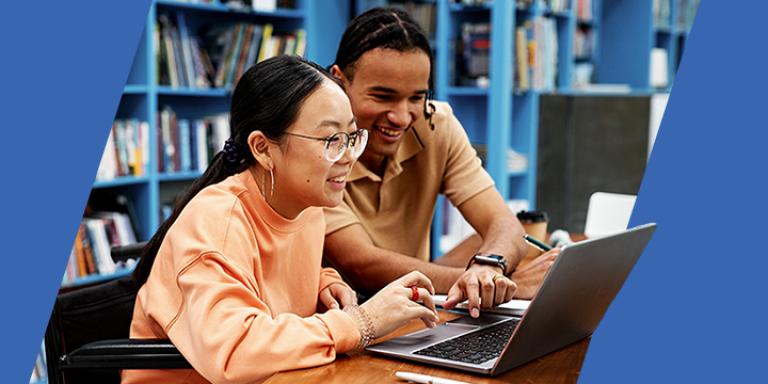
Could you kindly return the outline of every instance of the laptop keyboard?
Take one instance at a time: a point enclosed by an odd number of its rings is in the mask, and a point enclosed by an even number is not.
[[[420,355],[427,356],[473,364],[480,364],[499,356],[520,319],[511,319],[496,324],[492,326],[441,342],[414,352],[415,354]]]

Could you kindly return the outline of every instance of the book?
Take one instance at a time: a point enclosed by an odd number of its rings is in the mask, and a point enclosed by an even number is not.
[[[458,69],[458,84],[466,86],[487,86],[490,74],[489,70],[490,56],[490,39],[491,27],[490,23],[474,23],[466,22],[461,25],[461,36],[459,42],[457,51],[459,51],[457,67]]]
[[[263,27],[263,31],[261,44],[258,57],[258,63],[270,57],[268,52],[269,52],[268,45],[269,47],[273,31],[273,27],[272,24],[265,24]]]
[[[525,28],[519,27],[515,30],[515,77],[514,81],[516,90],[525,91],[530,88],[528,49],[528,43]]]
[[[180,171],[187,172],[191,170],[192,159],[191,158],[191,136],[189,122],[187,119],[179,119],[178,122],[179,139],[180,149]]]
[[[97,270],[99,274],[106,275],[114,273],[116,269],[114,262],[111,258],[110,251],[111,247],[108,239],[105,224],[102,220],[86,218],[84,219],[86,231],[91,242],[91,246],[93,253],[93,258],[96,263]]]
[[[111,257],[111,247],[123,246],[137,243],[138,240],[129,214],[124,212],[99,211],[88,213],[82,220],[78,228],[64,275],[62,279],[62,285],[69,285],[76,284],[80,278],[95,275],[109,275],[117,271],[117,265]]]

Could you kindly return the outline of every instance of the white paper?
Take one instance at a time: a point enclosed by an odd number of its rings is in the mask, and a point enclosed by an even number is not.
[[[482,312],[521,316],[529,306],[531,300],[513,300],[490,309],[479,309]],[[447,295],[434,295],[433,298],[435,305],[442,307],[447,298]],[[467,302],[465,301],[456,306],[457,309],[467,309]]]

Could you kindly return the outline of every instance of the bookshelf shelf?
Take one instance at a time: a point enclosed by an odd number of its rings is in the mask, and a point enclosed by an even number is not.
[[[146,85],[140,84],[130,84],[125,86],[123,93],[126,94],[143,94],[148,92],[148,88]]]
[[[193,180],[202,175],[202,172],[187,172],[167,173],[163,173],[158,176],[158,181],[164,182],[171,181],[188,181]]]
[[[209,97],[224,97],[229,95],[231,90],[227,88],[202,88],[180,87],[161,86],[157,86],[157,91],[158,95],[177,96]]]
[[[146,177],[120,177],[110,180],[102,180],[94,182],[93,188],[97,188],[101,189],[106,188],[111,188],[141,184],[146,183],[150,180]]]

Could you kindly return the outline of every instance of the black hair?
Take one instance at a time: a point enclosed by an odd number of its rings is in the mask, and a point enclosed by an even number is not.
[[[256,162],[246,141],[251,132],[259,130],[270,140],[280,142],[286,131],[295,121],[306,98],[311,94],[325,81],[339,82],[328,71],[311,61],[295,56],[277,56],[255,65],[245,72],[237,84],[232,96],[230,115],[231,137],[227,142],[226,149],[216,154],[205,172],[184,191],[175,204],[172,214],[159,228],[143,250],[141,259],[133,275],[134,282],[139,286],[146,282],[156,255],[168,230],[178,217],[183,209],[195,195],[207,186],[220,182],[232,175],[243,171]]]
[[[341,39],[336,56],[335,63],[351,82],[354,78],[356,62],[367,52],[378,48],[391,49],[400,52],[409,52],[418,49],[428,56],[430,64],[429,93],[425,99],[424,114],[430,125],[434,129],[431,119],[435,106],[429,102],[433,88],[432,80],[433,56],[427,35],[409,14],[400,9],[395,8],[378,7],[369,10],[354,18],[348,25]]]

